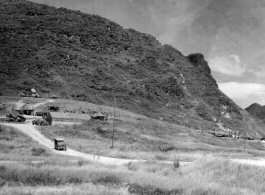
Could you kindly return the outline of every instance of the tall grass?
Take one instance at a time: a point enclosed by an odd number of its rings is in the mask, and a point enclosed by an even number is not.
[[[62,166],[55,164],[47,164],[36,165],[32,164],[15,166],[0,165],[0,181],[5,181],[1,189],[7,190],[9,188],[11,192],[17,188],[9,186],[24,186],[26,194],[28,192],[34,194],[34,189],[38,189],[42,186],[61,188],[62,190],[57,194],[64,194],[66,187],[70,187],[65,194],[84,193],[83,189],[87,189],[87,194],[94,192],[97,188],[101,193],[112,194],[125,194],[129,193],[140,194],[168,194],[203,195],[225,195],[229,194],[233,195],[246,194],[244,195],[257,194],[261,194],[265,193],[265,168],[238,164],[222,159],[209,158],[207,159],[200,159],[193,164],[185,167],[181,166],[176,169],[173,165],[168,165],[150,162],[142,163],[132,163],[125,167],[105,166],[98,164],[86,164],[81,166],[75,165]],[[32,189],[27,191],[26,189]]]

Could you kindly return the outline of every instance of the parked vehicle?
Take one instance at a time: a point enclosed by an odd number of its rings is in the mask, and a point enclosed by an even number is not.
[[[32,125],[37,125],[44,126],[49,125],[49,122],[43,119],[37,119],[32,121]]]
[[[67,150],[65,140],[62,138],[54,138],[54,146],[56,150],[65,150],[66,151]]]
[[[25,117],[21,115],[17,115],[9,114],[10,115],[6,115],[6,122],[25,122],[26,118]]]

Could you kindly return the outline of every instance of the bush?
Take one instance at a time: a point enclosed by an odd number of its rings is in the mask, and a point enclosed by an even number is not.
[[[162,189],[150,186],[144,186],[144,187],[137,184],[133,184],[129,187],[128,191],[133,194],[144,195],[175,195],[179,195],[183,194],[183,189],[167,190]]]
[[[158,149],[162,152],[167,152],[175,149],[175,146],[174,145],[164,144],[159,146],[158,145]]]
[[[100,184],[104,185],[109,184],[119,184],[121,183],[120,178],[116,177],[118,176],[112,175],[108,175],[106,176],[102,176],[98,178],[91,182],[95,184]]]
[[[48,154],[47,154],[45,149],[43,148],[32,148],[32,155],[35,156],[48,156]]]
[[[179,168],[180,164],[179,162],[179,158],[175,158],[173,164],[173,165],[175,169]]]
[[[166,160],[167,158],[168,157],[163,155],[157,154],[155,156],[156,159],[162,161],[162,160]]]
[[[78,159],[78,163],[77,161],[79,167],[81,167],[84,163],[83,159]]]

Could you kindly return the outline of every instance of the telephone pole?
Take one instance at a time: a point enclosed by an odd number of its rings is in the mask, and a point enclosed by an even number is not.
[[[114,139],[115,125],[115,121],[116,115],[115,117],[116,113],[116,96],[114,99],[114,112],[113,125],[112,139],[112,143],[111,148],[114,148]]]
[[[244,151],[245,151],[246,139],[248,135],[248,133],[246,131],[246,121],[243,115],[243,132],[245,136],[243,143],[244,147]]]

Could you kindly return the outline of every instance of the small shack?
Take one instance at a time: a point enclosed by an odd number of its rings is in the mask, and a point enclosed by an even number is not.
[[[21,110],[15,110],[18,112],[22,115],[29,115],[34,116],[34,110],[32,109],[25,109]]]
[[[52,117],[54,120],[63,121],[77,121],[81,122],[83,121],[87,121],[91,119],[90,115],[86,114],[82,114],[70,113],[56,112],[52,112],[50,113]]]
[[[97,120],[103,121],[107,121],[108,117],[106,113],[99,112],[95,111],[93,111],[90,116],[91,116],[92,119]]]
[[[22,115],[32,115],[33,117],[34,113],[34,109],[30,106],[29,107],[29,103],[28,105],[27,103],[23,105],[22,108],[16,110]]]
[[[43,111],[37,111],[35,114],[35,116],[43,116],[48,114],[49,112],[48,108],[46,107],[41,110]]]
[[[53,99],[58,99],[58,96],[54,94],[49,97]]]

